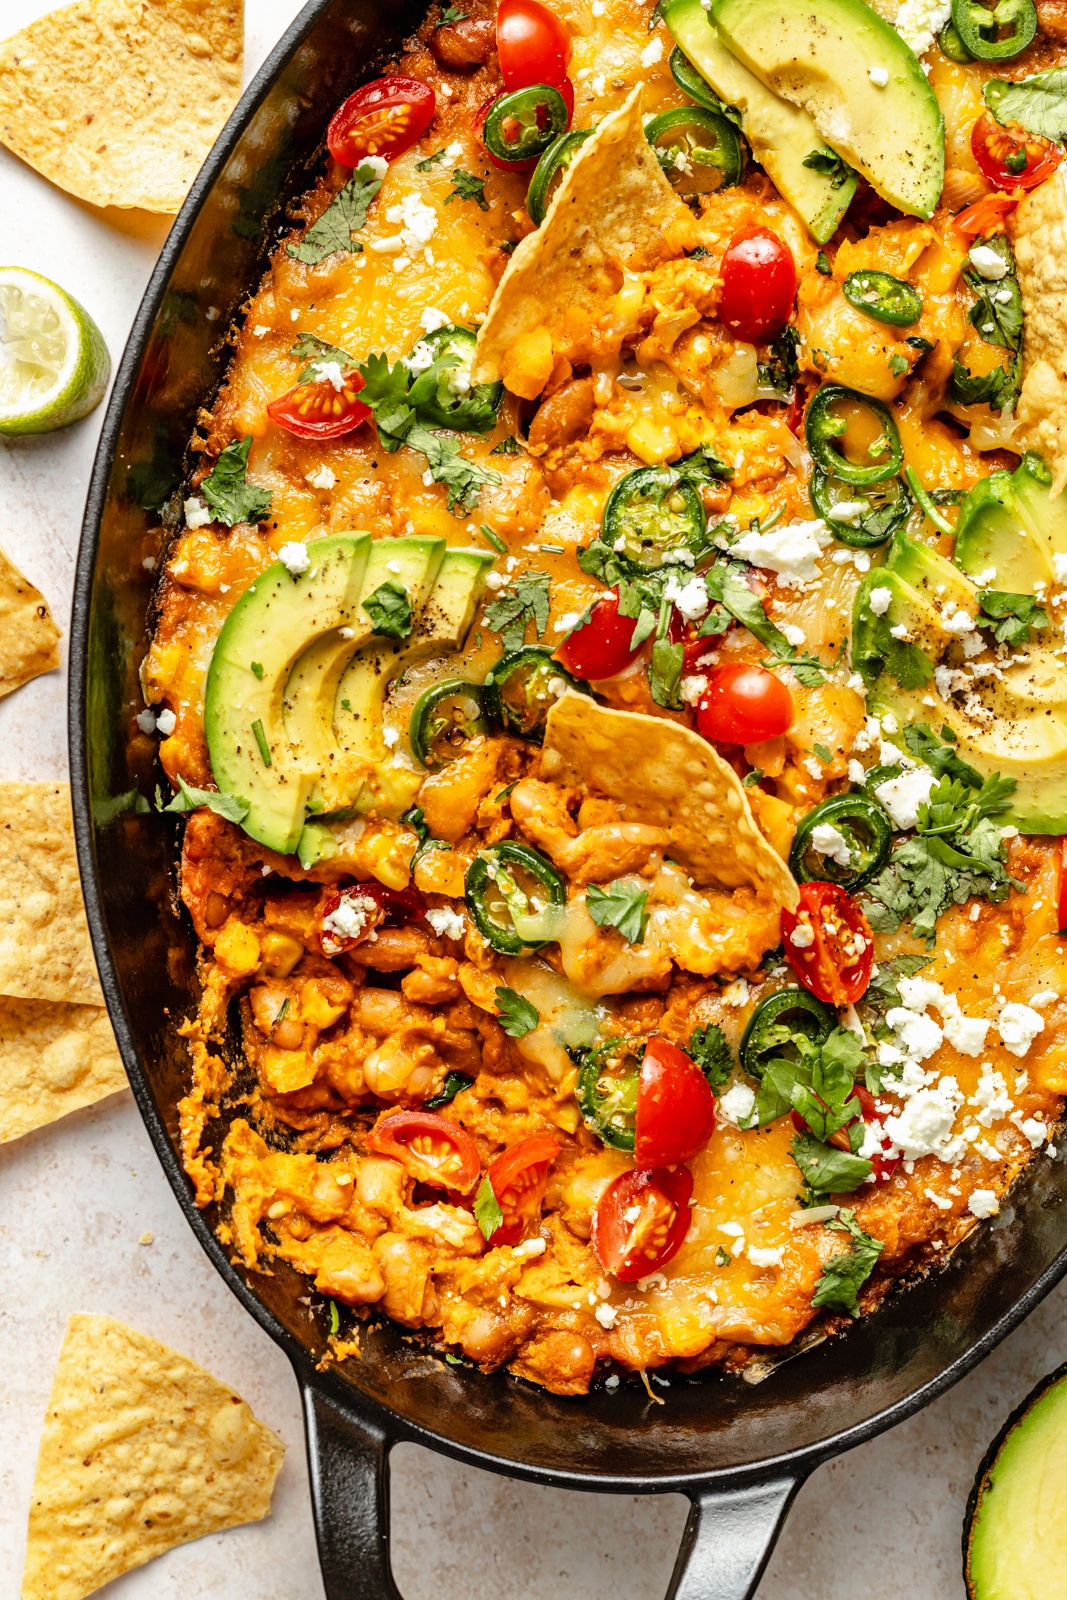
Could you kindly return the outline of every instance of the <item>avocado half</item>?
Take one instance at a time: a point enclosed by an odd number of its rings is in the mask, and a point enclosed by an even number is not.
[[[1065,1364],[1041,1381],[1009,1418],[980,1465],[968,1502],[963,1531],[964,1580],[970,1600],[1057,1600],[1067,1592],[1067,1368]]]

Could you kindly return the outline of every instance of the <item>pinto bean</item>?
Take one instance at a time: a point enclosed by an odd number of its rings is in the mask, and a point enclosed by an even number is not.
[[[593,383],[589,377],[570,380],[544,401],[532,421],[529,433],[530,452],[537,457],[554,446],[562,446],[586,434],[593,419],[595,408]]]
[[[486,19],[466,18],[460,21],[435,28],[430,37],[429,46],[432,54],[441,66],[456,71],[468,71],[486,64],[493,54],[495,42],[495,27],[493,22]]]

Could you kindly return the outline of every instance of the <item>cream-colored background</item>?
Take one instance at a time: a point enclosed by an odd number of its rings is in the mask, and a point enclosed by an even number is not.
[[[17,1597],[27,1511],[41,1419],[67,1314],[78,1308],[116,1315],[187,1352],[238,1389],[290,1446],[269,1522],[194,1543],[119,1581],[107,1592],[122,1600],[321,1600],[295,1385],[283,1357],[233,1300],[195,1244],[160,1171],[128,1093],[0,1149],[0,1600]],[[958,1544],[966,1492],[988,1440],[1037,1378],[1067,1357],[1067,1291],[1058,1291],[982,1368],[918,1418],[818,1472],[802,1491],[760,1590],[760,1600],[953,1600],[962,1595]],[[684,1501],[578,1496],[497,1479],[405,1445],[394,1457],[394,1562],[404,1600],[472,1600],[476,1597],[656,1600],[665,1592],[685,1514]],[[50,274],[83,301],[101,325],[116,363],[167,223],[131,213],[100,214],[54,189],[0,148],[0,259]],[[45,438],[0,442],[0,543],[46,593],[64,630],[85,492],[102,411],[74,428]],[[64,679],[51,673],[0,704],[0,778],[55,778],[66,774]],[[296,0],[247,0],[246,81],[298,9]],[[1,0],[4,33],[48,9],[41,0]]]

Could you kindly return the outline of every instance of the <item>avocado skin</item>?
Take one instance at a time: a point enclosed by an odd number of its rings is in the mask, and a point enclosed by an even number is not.
[[[731,51],[771,90],[807,111],[821,134],[892,206],[928,221],[939,201],[944,179],[944,123],[938,102],[915,56],[894,28],[861,0],[711,0],[714,25]],[[888,70],[888,84],[879,88],[868,78],[869,68],[880,66]]]
[[[969,1600],[1052,1600],[1063,1592],[1067,1547],[1063,1522],[1052,1526],[1060,1535],[1059,1549],[1041,1552],[1042,1566],[1047,1559],[1044,1576],[1034,1562],[1035,1542],[1032,1537],[1022,1541],[1014,1559],[1010,1561],[1013,1577],[1028,1579],[1025,1589],[1016,1581],[1005,1587],[990,1564],[997,1559],[996,1532],[1007,1509],[1004,1505],[1004,1477],[1020,1470],[1011,1456],[1035,1446],[1029,1435],[1048,1420],[1048,1412],[1034,1416],[1042,1405],[1063,1414],[1059,1427],[1067,1426],[1067,1363],[1041,1380],[1009,1417],[990,1445],[979,1466],[967,1501],[962,1534],[963,1576]],[[1035,1524],[1039,1505],[1036,1493],[1026,1494],[1024,1511],[1033,1512]],[[1000,1549],[1018,1535],[1018,1527],[1011,1527],[1000,1535]],[[994,1493],[998,1462],[1002,1465],[1000,1497]]]
[[[741,101],[742,131],[784,197],[799,214],[817,244],[830,240],[846,211],[858,184],[854,172],[836,187],[829,178],[802,164],[810,150],[822,148],[823,141],[807,114],[774,95],[727,50],[700,0],[666,0],[662,14],[673,39],[695,68],[727,104]]]

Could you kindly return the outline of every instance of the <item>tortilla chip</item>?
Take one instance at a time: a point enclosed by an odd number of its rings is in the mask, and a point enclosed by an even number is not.
[[[477,384],[502,379],[511,391],[529,400],[539,395],[558,357],[584,363],[614,339],[617,346],[623,332],[616,296],[620,269],[652,266],[694,242],[692,215],[674,193],[648,143],[641,115],[641,89],[639,85],[618,110],[609,114],[580,149],[562,179],[540,228],[519,243],[497,288],[477,340],[472,377]]]
[[[0,1142],[12,1140],[127,1087],[127,1081],[106,1010],[97,1006],[66,1005],[48,1001],[27,1001],[0,996]]]
[[[65,784],[0,782],[0,995],[100,1006],[103,1002],[92,952],[76,860],[69,787]]]
[[[116,1320],[102,1316],[78,1314],[70,1317],[45,1420],[30,1511],[22,1600],[81,1600],[111,1580],[184,1542],[266,1516],[285,1446],[234,1392],[188,1358]]]
[[[745,792],[736,774],[708,742],[693,731],[664,718],[603,707],[586,696],[569,690],[555,703],[548,715],[541,769],[544,778],[565,785],[585,785],[618,804],[624,821],[645,823],[666,830],[672,836],[666,854],[686,868],[696,886],[732,890],[746,885],[762,899],[793,910],[798,903],[799,889],[787,867],[756,827]]]
[[[0,549],[0,699],[34,678],[59,666],[58,642],[60,633],[54,622],[47,602],[39,590],[27,580],[2,549]]]
[[[239,97],[243,54],[243,0],[84,0],[46,15],[0,45],[0,141],[56,185],[97,206],[138,207],[151,212],[177,213],[195,176]]]
[[[1023,308],[1023,381],[1017,409],[1019,445],[1040,452],[1053,472],[1052,497],[1061,493],[1067,483],[1067,182],[1061,169],[1023,199],[1014,216],[1012,229]]]

